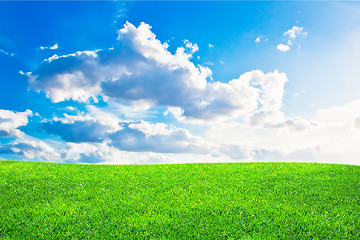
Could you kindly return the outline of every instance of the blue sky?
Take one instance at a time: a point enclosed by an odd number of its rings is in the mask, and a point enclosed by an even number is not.
[[[241,2],[163,2],[132,1],[74,2],[41,2],[0,2],[0,157],[6,159],[83,163],[115,163],[119,164],[248,161],[302,161],[359,164],[360,116],[360,2]]]

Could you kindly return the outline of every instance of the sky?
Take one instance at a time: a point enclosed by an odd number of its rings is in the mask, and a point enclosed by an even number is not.
[[[50,2],[16,2],[0,2],[0,159],[74,163],[127,164],[189,163],[196,162],[308,162],[351,164],[360,165],[360,2],[328,1],[241,1],[219,2],[215,1],[183,2],[150,1]]]

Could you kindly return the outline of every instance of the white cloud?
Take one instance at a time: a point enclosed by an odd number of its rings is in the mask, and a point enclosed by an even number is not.
[[[114,133],[109,136],[113,145],[121,150],[137,152],[148,152],[171,153],[192,153],[205,154],[211,152],[211,145],[199,137],[194,136],[188,131],[184,129],[162,123],[153,124],[142,121],[125,125],[123,129]]]
[[[356,110],[360,109],[360,100],[346,103],[345,105],[318,110],[311,120],[306,120],[299,117],[287,117],[278,111],[278,115],[272,116],[273,120],[267,122],[259,128],[250,126],[243,122],[233,122],[214,125],[201,136],[210,142],[215,143],[227,143],[237,146],[245,151],[253,153],[251,161],[303,161],[350,164],[360,164],[358,157],[360,153],[358,145],[360,141],[360,113]],[[237,151],[232,150],[227,153],[229,155]],[[276,119],[281,119],[278,123]]]
[[[70,115],[64,114],[64,118],[59,118],[55,117],[50,120],[43,120],[42,127],[45,130],[49,133],[57,135],[61,137],[61,139],[67,142],[102,142],[109,134],[117,131],[122,128],[117,118],[107,114],[92,116],[89,114],[82,113],[79,115]]]
[[[232,159],[239,160],[246,159],[251,160],[254,155],[254,153],[253,151],[248,149],[241,145],[230,143],[224,143],[219,146],[219,152],[228,156]]]
[[[209,144],[201,138],[194,136],[188,131],[184,129],[162,123],[158,123],[154,124],[143,121],[134,122],[122,121],[108,113],[91,106],[88,111],[93,115],[83,113],[79,115],[75,115],[71,116],[66,114],[61,118],[54,117],[52,120],[43,120],[42,128],[48,132],[60,136],[65,142],[82,143],[100,143],[106,141],[108,145],[124,151],[143,152],[176,153],[188,152],[195,153],[208,153],[211,149]]]
[[[112,146],[110,146],[108,142],[103,142],[101,143],[67,143],[67,147],[62,153],[62,159],[67,162],[78,163],[90,163],[113,164],[154,164],[171,163],[175,163],[175,160],[168,154],[157,153],[147,152],[134,152],[122,151]]]
[[[250,126],[257,127],[285,128],[294,131],[301,131],[309,128],[315,124],[304,119],[300,117],[294,117],[290,118],[285,116],[281,109],[283,105],[283,101],[282,101],[285,91],[285,84],[288,80],[285,73],[281,73],[276,70],[272,73],[265,74],[261,73],[256,77],[256,79],[251,85],[257,86],[260,91],[259,96],[257,100],[259,104],[258,108],[254,111],[250,112],[245,117],[246,121]]]
[[[188,60],[193,52],[197,49],[197,45],[187,42],[187,49],[179,47],[174,56],[167,50],[167,46],[161,43],[150,30],[150,26],[143,23],[136,29],[132,24],[128,23],[119,32],[119,45],[111,50],[84,51],[62,56],[54,56],[42,63],[37,70],[30,75],[29,80],[30,86],[37,91],[44,91],[53,102],[57,102],[71,99],[84,102],[90,99],[97,100],[99,95],[106,97],[121,97],[130,101],[143,99],[152,100],[152,98],[161,102],[167,103],[173,91],[181,90],[178,95],[185,91],[178,88],[201,89],[206,83],[206,78],[212,73],[206,67],[196,66]],[[143,97],[139,96],[144,91],[148,94]],[[164,86],[158,90],[154,90],[160,85]],[[160,96],[167,99],[156,99]],[[170,86],[174,89],[166,89]]]
[[[123,103],[112,101],[111,98],[108,102],[107,106],[103,108],[104,112],[111,112],[119,116],[123,119],[128,120],[140,120],[142,119],[157,118],[155,117],[161,113],[157,110],[152,108],[154,104],[152,102],[145,100],[132,101],[131,103]]]
[[[254,40],[255,43],[259,43],[259,42],[263,41],[267,42],[268,40],[268,38],[264,37],[266,36],[260,35]]]
[[[289,51],[291,48],[287,45],[282,44],[278,44],[277,47],[277,49],[283,52]]]
[[[30,86],[37,91],[43,91],[54,102],[64,101],[69,99],[84,102],[92,98],[96,102],[100,94],[105,99],[130,103],[136,101],[145,101],[157,106],[162,106],[181,109],[185,119],[201,119],[208,120],[231,117],[251,111],[257,108],[257,101],[259,89],[251,85],[260,71],[255,71],[243,74],[239,79],[235,79],[227,83],[219,82],[208,82],[212,75],[211,69],[200,65],[196,66],[189,60],[197,49],[197,45],[185,40],[186,48],[179,47],[174,55],[167,50],[167,45],[162,44],[151,31],[151,27],[143,22],[138,28],[127,22],[119,31],[118,44],[113,50],[84,51],[62,56],[55,56],[43,62],[29,77]]]
[[[54,44],[54,45],[49,47],[49,49],[53,50],[58,49],[58,43]]]
[[[18,128],[22,126],[26,126],[28,123],[28,117],[33,115],[31,110],[27,110],[24,112],[15,112],[7,110],[4,110],[0,109],[0,137],[20,137],[24,135]]]
[[[304,29],[303,27],[293,26],[293,27],[285,32],[284,33],[283,35],[287,37],[288,37],[287,44],[279,44],[277,45],[277,49],[284,52],[291,50],[290,45],[291,47],[294,43],[294,41],[297,37],[302,35],[303,36],[307,35],[307,32],[304,32],[303,29]],[[297,48],[301,48],[299,44]]]
[[[208,44],[209,49],[210,48],[214,48],[214,45],[210,44]]]
[[[27,110],[24,112],[15,112],[7,110],[0,110],[0,137],[10,137],[15,139],[10,142],[0,144],[0,154],[15,154],[23,157],[26,159],[44,160],[49,161],[56,159],[59,159],[60,155],[55,148],[52,147],[43,141],[27,135],[23,132],[19,130],[19,127],[26,126],[28,123],[28,117],[34,116],[31,110]]]
[[[360,142],[360,115],[357,110],[360,106],[356,101],[340,107],[319,110],[313,118],[308,120],[300,117],[286,116],[282,110],[285,84],[288,80],[286,74],[276,71],[267,73],[257,70],[244,73],[237,78],[227,82],[213,81],[211,69],[190,62],[194,53],[199,50],[197,45],[184,39],[184,46],[178,48],[174,54],[167,50],[169,45],[157,39],[150,26],[144,23],[137,27],[127,22],[119,32],[117,43],[113,48],[104,50],[82,51],[61,56],[55,55],[43,61],[33,73],[23,74],[29,77],[30,87],[37,91],[42,91],[54,102],[72,100],[83,102],[96,101],[101,98],[108,102],[102,109],[90,105],[86,106],[86,111],[42,121],[43,126],[47,131],[61,137],[67,143],[61,142],[65,147],[61,154],[61,158],[69,162],[122,163],[156,163],[216,161],[269,161],[280,160],[332,162],[335,156],[346,163],[346,158],[353,162],[358,162],[355,157],[360,154],[356,143]],[[193,126],[188,123],[203,123],[199,127],[211,127],[211,130],[202,132],[196,128],[197,136],[186,129],[163,123],[152,123],[140,120],[144,118],[151,119],[151,114],[157,115],[163,111],[168,121],[172,115],[184,126]],[[289,51],[291,43],[296,45],[295,37],[304,34],[302,28],[293,28],[283,34],[289,38],[288,45],[280,44],[276,47],[282,51]],[[1,148],[3,152],[19,153],[20,155],[35,156],[35,150],[21,150],[32,144],[26,144],[21,148],[19,142]],[[60,159],[58,155],[47,150],[49,156]],[[15,132],[21,125],[14,125]],[[30,149],[42,149],[34,145]],[[216,125],[210,120],[217,121]]]
[[[293,26],[293,27],[285,32],[284,33],[284,34],[282,35],[287,36],[292,39],[294,39],[301,35],[307,35],[307,32],[303,32],[304,27]]]
[[[301,161],[360,164],[358,157],[360,153],[358,146],[360,139],[360,116],[357,110],[360,106],[360,101],[354,101],[344,105],[318,110],[310,122],[298,117],[289,118],[284,116],[280,110],[281,106],[280,100],[281,90],[273,90],[274,94],[260,94],[263,98],[261,107],[255,112],[260,114],[263,108],[273,112],[263,112],[265,120],[261,119],[263,125],[261,128],[253,127],[242,121],[232,122],[224,122],[212,125],[207,125],[213,127],[199,136],[195,136],[187,130],[163,123],[153,124],[145,121],[131,122],[123,122],[119,119],[111,120],[114,116],[93,106],[89,107],[89,114],[81,114],[73,116],[65,115],[61,118],[55,118],[51,121],[60,123],[74,130],[73,125],[86,130],[81,124],[94,124],[91,131],[97,132],[97,127],[106,127],[111,130],[100,140],[84,142],[80,141],[66,143],[60,152],[53,146],[61,143],[51,143],[43,141],[24,135],[12,142],[1,146],[0,154],[16,154],[28,159],[32,159],[50,161],[88,163],[120,163],[124,164],[145,163],[215,162],[242,161]],[[282,80],[278,80],[274,84],[271,79],[269,84],[275,85],[268,89],[280,88],[285,81],[285,75]],[[67,130],[59,131],[59,134],[66,133]],[[90,131],[79,131],[83,134],[89,133]],[[265,75],[264,79],[271,77]],[[26,120],[19,125],[24,125]],[[257,83],[263,83],[260,79]],[[102,115],[105,119],[99,119]],[[105,128],[100,132],[106,132]]]
[[[193,54],[198,51],[199,51],[199,48],[197,44],[195,43],[196,44],[192,44],[189,40],[185,39],[184,42],[186,49],[191,53],[189,54]]]
[[[39,48],[42,50],[51,49],[49,50],[54,50],[58,49],[59,46],[58,43],[56,43],[52,46],[40,46]]]
[[[266,74],[259,70],[252,71],[243,74],[237,79],[233,79],[228,83],[216,82],[207,84],[206,91],[202,94],[201,101],[194,103],[192,111],[197,111],[193,113],[186,113],[184,109],[179,107],[169,107],[165,114],[167,115],[170,113],[174,115],[179,121],[190,121],[198,119],[210,119],[214,118],[214,113],[217,113],[217,119],[222,120],[229,118],[236,117],[241,115],[245,116],[257,110],[260,104],[263,110],[278,109],[282,104],[283,87],[287,79],[286,75],[275,70],[274,72]]]
[[[321,109],[318,110],[315,114],[315,119],[318,121],[326,123],[332,123],[338,125],[348,124],[352,124],[360,115],[359,108],[360,110],[360,100],[356,100],[348,103],[342,106],[338,106]]]
[[[282,107],[282,98],[284,94],[284,85],[288,80],[286,74],[276,70],[272,73],[265,74],[260,71],[258,71],[253,83],[252,84],[260,87],[261,91],[260,93],[259,102],[261,105],[263,110],[276,110]]]
[[[74,111],[77,109],[71,106],[69,106],[65,108],[67,109],[65,110]]]
[[[60,153],[54,148],[49,145],[43,141],[36,139],[25,137],[26,138],[17,139],[9,143],[0,146],[0,154],[14,154],[25,157],[26,159],[41,160],[51,161],[55,160],[60,161]]]

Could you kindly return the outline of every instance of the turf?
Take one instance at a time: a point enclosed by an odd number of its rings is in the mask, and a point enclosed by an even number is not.
[[[212,164],[148,165],[84,165],[7,161],[0,161],[0,239],[360,239],[360,166],[301,163],[236,163]]]

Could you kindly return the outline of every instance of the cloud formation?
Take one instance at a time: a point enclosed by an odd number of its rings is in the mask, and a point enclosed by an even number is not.
[[[18,128],[22,126],[26,126],[28,122],[28,117],[33,115],[31,110],[27,110],[24,112],[12,112],[14,111],[0,109],[0,137],[19,137],[23,136],[23,134]]]
[[[39,48],[42,50],[51,49],[49,50],[54,50],[58,49],[59,46],[58,43],[56,43],[52,46],[40,46]]]
[[[277,49],[283,52],[286,52],[290,50],[291,49],[289,45],[282,44],[278,44],[277,47]]]
[[[126,124],[123,129],[114,133],[109,136],[114,146],[121,150],[137,152],[148,152],[171,153],[191,153],[206,154],[211,152],[211,145],[209,144],[199,137],[193,136],[190,132],[185,129],[177,128],[173,126],[162,123],[153,124],[142,121],[135,123]]]
[[[286,74],[276,70],[266,73],[260,70],[248,71],[229,81],[218,81],[213,78],[210,68],[194,64],[191,60],[199,49],[198,45],[185,39],[180,47],[173,51],[169,51],[169,45],[158,40],[148,24],[142,23],[137,27],[127,22],[119,32],[114,48],[79,51],[64,55],[54,55],[44,60],[33,72],[25,73],[31,89],[43,92],[54,103],[68,101],[49,119],[42,119],[36,123],[41,134],[49,134],[41,140],[27,135],[26,128],[20,129],[28,124],[28,118],[33,115],[31,110],[18,113],[0,109],[0,136],[3,141],[0,145],[0,154],[14,154],[26,159],[83,163],[149,163],[243,161],[318,161],[324,161],[329,153],[337,153],[346,152],[355,157],[358,153],[356,143],[360,141],[360,116],[356,110],[360,107],[357,101],[339,107],[319,110],[311,120],[298,117],[288,117],[282,110],[285,85],[288,80]],[[286,44],[278,44],[278,50],[289,51],[296,43],[296,37],[306,34],[302,28],[295,26],[284,33]],[[260,35],[255,42],[268,41]],[[62,116],[58,111],[67,111]]]
[[[108,133],[114,132],[122,128],[119,123],[110,119],[97,118],[84,113],[80,115],[72,116],[65,114],[63,118],[58,118],[56,117],[49,121],[44,121],[41,127],[49,133],[54,134],[60,136],[62,140],[69,142],[101,142],[106,138]]]
[[[43,141],[36,139],[32,139],[28,138],[23,138],[17,139],[9,143],[0,146],[0,154],[15,154],[26,158],[27,159],[39,160],[52,161],[56,160],[59,161],[61,156],[59,152],[54,148],[50,146]]]
[[[303,27],[293,26],[293,27],[285,32],[284,33],[284,34],[282,35],[287,36],[291,39],[294,39],[301,35],[307,35],[307,32],[304,32],[303,29],[304,29]]]
[[[142,23],[137,28],[130,23],[126,23],[119,31],[118,41],[116,47],[106,50],[82,51],[62,56],[55,55],[42,63],[35,72],[27,73],[30,85],[35,91],[43,91],[54,102],[69,100],[86,102],[90,99],[96,101],[101,97],[106,100],[134,102],[141,100],[153,105],[169,107],[168,113],[176,113],[175,117],[186,119],[198,119],[209,120],[243,114],[256,109],[260,90],[253,86],[259,71],[246,73],[228,83],[207,81],[212,79],[212,73],[209,68],[200,65],[196,66],[189,60],[194,52],[198,51],[198,46],[186,40],[184,41],[185,47],[178,47],[174,55],[167,50],[168,44],[163,44],[158,40],[148,24]],[[258,85],[263,87],[268,85]]]
[[[308,35],[306,34],[308,33],[303,31],[304,27],[293,26],[292,28],[284,32],[283,36],[288,37],[287,44],[279,44],[277,45],[277,49],[283,52],[286,52],[292,49],[291,48],[290,46],[292,46],[297,37]],[[302,46],[298,45],[299,48]]]
[[[188,130],[162,123],[153,124],[145,121],[131,122],[124,122],[119,119],[106,116],[93,115],[81,113],[80,115],[75,115],[71,116],[66,114],[61,118],[54,117],[54,119],[43,121],[42,128],[48,132],[60,136],[62,140],[68,143],[106,143],[110,146],[123,151],[140,152],[178,153],[192,153],[205,154],[211,152],[211,145],[199,137],[193,136]],[[93,145],[83,145],[86,146],[95,146]]]

